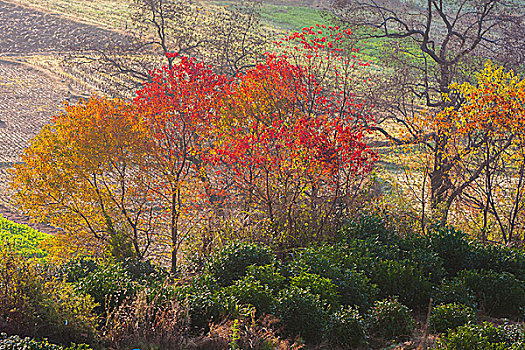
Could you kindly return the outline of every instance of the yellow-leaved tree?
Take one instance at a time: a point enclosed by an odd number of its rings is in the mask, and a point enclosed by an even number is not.
[[[44,127],[31,144],[22,157],[22,162],[15,166],[12,186],[16,189],[18,204],[32,217],[49,223],[63,230],[59,237],[64,242],[61,254],[70,255],[80,251],[102,251],[109,246],[116,258],[136,257],[141,259],[147,254],[159,224],[159,213],[155,209],[151,197],[154,193],[149,172],[151,141],[144,122],[132,104],[116,99],[95,97],[75,105],[66,105],[63,113],[54,117],[52,123]]]

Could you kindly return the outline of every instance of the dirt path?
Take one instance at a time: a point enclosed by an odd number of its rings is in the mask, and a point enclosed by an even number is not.
[[[73,100],[77,92],[70,89],[70,82],[54,74],[28,64],[25,58],[41,55],[60,56],[72,51],[102,49],[108,45],[120,45],[127,39],[121,34],[91,25],[73,21],[67,18],[7,2],[0,0],[0,214],[14,221],[32,226],[46,232],[53,233],[55,229],[41,225],[34,225],[29,222],[28,218],[16,212],[11,203],[11,194],[7,185],[8,172],[13,163],[20,162],[20,156],[31,139],[49,122],[52,116],[60,111],[64,100]],[[89,95],[90,91],[83,91]]]

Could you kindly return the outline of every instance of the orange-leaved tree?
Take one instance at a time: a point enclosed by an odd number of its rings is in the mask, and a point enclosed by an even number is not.
[[[90,99],[75,105],[66,105],[63,113],[54,117],[33,140],[22,156],[22,163],[15,165],[12,185],[18,193],[17,199],[22,208],[32,217],[45,221],[63,230],[62,237],[66,239],[69,253],[75,253],[75,247],[84,247],[88,251],[97,251],[96,247],[110,246],[117,258],[142,258],[148,253],[153,237],[158,231],[158,214],[151,204],[152,186],[149,168],[151,141],[145,125],[132,105],[123,101],[94,96]]]

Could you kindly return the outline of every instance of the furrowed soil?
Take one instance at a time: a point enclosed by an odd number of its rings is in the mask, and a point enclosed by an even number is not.
[[[9,173],[15,163],[20,162],[20,156],[31,140],[43,127],[51,121],[51,117],[61,111],[64,101],[74,101],[83,96],[88,96],[93,92],[86,89],[79,91],[74,82],[55,72],[48,71],[40,65],[41,61],[57,60],[71,52],[103,49],[107,44],[118,45],[125,41],[125,35],[85,23],[77,22],[62,16],[0,0],[0,214],[9,219],[19,223],[28,224],[42,231],[51,233],[56,232],[53,228],[43,225],[32,224],[29,219],[17,211],[12,204],[12,194],[8,186]]]

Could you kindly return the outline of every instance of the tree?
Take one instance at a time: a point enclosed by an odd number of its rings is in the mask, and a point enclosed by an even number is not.
[[[17,199],[23,210],[33,217],[51,224],[64,230],[64,238],[73,246],[85,247],[110,246],[117,258],[133,257],[141,259],[147,255],[154,236],[158,233],[159,216],[150,199],[153,188],[149,168],[151,142],[145,125],[131,104],[124,101],[95,97],[75,105],[65,105],[65,112],[52,118],[52,123],[44,127],[22,156],[22,163],[15,165],[12,187],[17,190]]]
[[[356,60],[348,61],[341,55],[338,47],[343,35],[336,29],[316,28],[312,27],[283,39],[283,56],[270,55],[265,62],[237,77],[225,97],[218,126],[220,142],[214,148],[214,167],[223,181],[223,187],[228,189],[232,207],[245,214],[247,225],[268,221],[271,239],[287,239],[299,244],[337,223],[337,215],[348,209],[360,188],[358,178],[371,170],[377,155],[366,146],[363,138],[367,131],[365,120],[369,123],[370,116],[362,112],[362,106],[351,92],[351,74],[359,65]]]
[[[447,129],[447,162],[453,165],[451,192],[445,204],[450,207],[453,201],[462,194],[469,204],[483,213],[482,233],[486,233],[488,226],[488,215],[492,215],[496,221],[505,243],[512,241],[523,206],[524,177],[525,157],[524,159],[525,134],[523,128],[525,121],[525,81],[514,74],[487,62],[484,69],[476,75],[477,84],[466,83],[451,85],[451,91],[461,102],[459,108],[450,107],[443,111],[433,121],[434,129]]]
[[[193,57],[200,61],[212,66],[215,72],[233,76],[238,72],[254,66],[256,61],[260,60],[268,43],[266,35],[260,23],[259,1],[239,1],[230,6],[219,6],[212,2],[203,3],[195,1],[181,0],[133,0],[130,5],[131,23],[126,29],[127,39],[119,45],[110,42],[105,49],[97,49],[92,52],[80,54],[69,60],[70,64],[84,65],[84,69],[93,69],[97,75],[105,77],[107,92],[117,96],[128,96],[141,87],[142,83],[150,81],[151,77],[149,73],[165,65],[170,68],[176,63],[177,59],[171,53],[176,53],[186,57]],[[83,52],[84,48],[75,48],[77,52]]]
[[[144,88],[138,91],[135,101],[154,140],[155,149],[152,154],[154,161],[152,168],[156,179],[154,191],[159,195],[161,209],[168,213],[169,221],[167,226],[171,242],[171,268],[174,273],[177,267],[177,255],[186,235],[181,227],[181,220],[186,212],[196,205],[201,188],[207,187],[207,179],[203,171],[203,154],[207,153],[210,146],[207,136],[220,107],[221,95],[229,80],[223,76],[214,74],[208,66],[186,57],[179,57],[177,61],[170,66],[166,66],[152,73],[151,82],[144,84]],[[170,55],[170,59],[174,59],[177,55]]]
[[[381,80],[377,79],[376,89],[371,89],[369,96],[382,116],[376,129],[397,144],[423,142],[433,155],[434,163],[429,173],[432,207],[447,210],[453,185],[450,178],[454,165],[447,153],[448,137],[445,129],[440,129],[431,134],[425,134],[411,121],[427,107],[429,116],[458,104],[456,97],[449,94],[448,100],[442,97],[449,93],[449,86],[454,82],[468,81],[471,71],[476,70],[481,57],[493,57],[513,66],[522,64],[525,41],[519,34],[523,32],[522,3],[511,0],[464,0],[454,1],[432,0],[420,1],[378,0],[334,0],[333,13],[337,19],[352,27],[357,26],[364,37],[373,40],[386,40],[389,53],[384,59],[391,73]],[[403,127],[411,137],[409,141],[399,139],[382,123],[388,120],[392,121],[397,125]],[[447,211],[442,216],[446,221]]]

